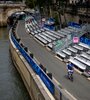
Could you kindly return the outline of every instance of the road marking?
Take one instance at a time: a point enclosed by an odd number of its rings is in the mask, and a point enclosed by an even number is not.
[[[45,46],[42,42],[35,37],[33,37],[35,40],[43,46]]]
[[[62,86],[53,76],[53,79],[60,88],[62,88]]]
[[[53,76],[53,80],[59,85],[59,83]]]
[[[89,80],[90,80],[90,78],[86,78]]]
[[[51,51],[51,49],[47,47],[45,48],[49,51]]]
[[[74,67],[74,70],[80,74],[81,75],[83,73]]]
[[[73,97],[73,100],[78,100],[76,98],[65,89],[65,92],[69,95],[70,95],[72,99]]]
[[[62,59],[56,55],[55,56],[56,58],[62,61],[64,60]]]
[[[65,89],[64,89],[67,94],[72,98],[74,99],[72,100],[77,100],[74,96]],[[53,80],[57,83],[60,88],[62,88],[62,86],[54,77]]]

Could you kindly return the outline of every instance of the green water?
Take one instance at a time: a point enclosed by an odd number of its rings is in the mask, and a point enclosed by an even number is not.
[[[25,87],[21,78],[12,62],[9,51],[9,44],[8,33],[7,28],[0,28],[0,100],[30,100],[30,99],[29,95]]]

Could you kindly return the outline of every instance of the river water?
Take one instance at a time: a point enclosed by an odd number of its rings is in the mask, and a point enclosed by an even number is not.
[[[29,95],[26,89],[20,76],[12,62],[11,59],[9,51],[9,44],[8,33],[7,28],[0,28],[0,100],[30,100]]]

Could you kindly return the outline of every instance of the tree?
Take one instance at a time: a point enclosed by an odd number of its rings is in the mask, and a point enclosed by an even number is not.
[[[35,8],[36,4],[36,0],[26,0],[25,4],[29,7],[31,8]]]
[[[65,8],[67,5],[67,0],[66,1],[62,0],[56,0],[56,2],[54,6],[55,6],[55,10],[57,11],[59,24],[59,26],[60,30],[62,26],[62,22],[61,15],[65,16],[64,17],[65,23],[63,23],[67,25],[67,23],[65,15]]]
[[[45,6],[45,0],[36,0],[37,5],[40,7],[40,8]]]

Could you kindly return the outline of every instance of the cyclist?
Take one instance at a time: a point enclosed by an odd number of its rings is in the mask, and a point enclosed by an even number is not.
[[[71,78],[72,77],[73,79],[73,74],[74,70],[73,67],[74,67],[72,63],[70,61],[67,65],[68,77]]]

